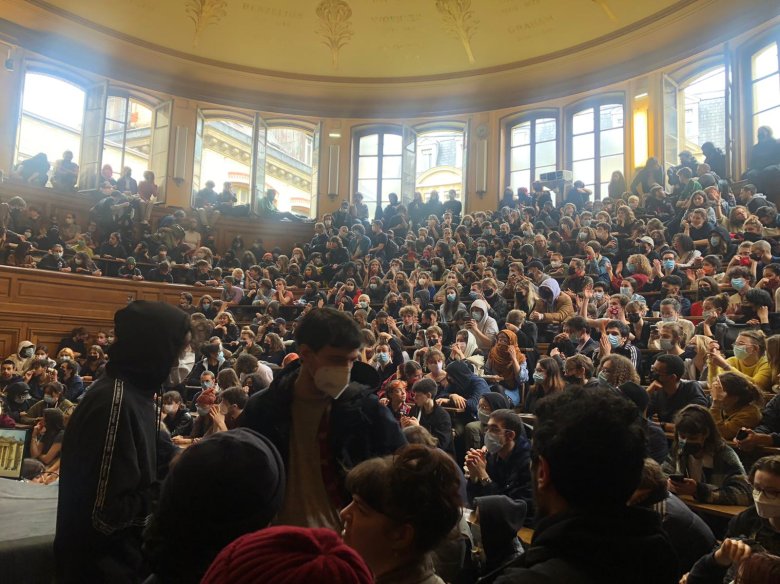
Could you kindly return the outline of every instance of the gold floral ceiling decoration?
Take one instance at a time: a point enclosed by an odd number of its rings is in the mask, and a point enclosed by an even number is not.
[[[213,24],[217,24],[227,13],[227,0],[185,0],[185,12],[187,16],[193,23],[195,27],[193,41],[193,45],[197,47],[201,35],[206,27]]]
[[[173,55],[266,74],[342,79],[389,79],[461,76],[522,66],[554,56],[582,54],[585,49],[653,26],[658,21],[696,10],[705,0],[652,0],[648,2],[600,0],[101,0],[98,7],[93,0],[12,0],[52,12],[81,25]]]
[[[350,20],[353,11],[345,0],[323,0],[316,6],[316,13],[319,20],[318,33],[323,39],[323,43],[330,49],[332,65],[334,69],[338,69],[340,49],[347,44],[354,34]]]

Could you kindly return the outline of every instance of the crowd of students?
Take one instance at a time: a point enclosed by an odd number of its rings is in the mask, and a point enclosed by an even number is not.
[[[279,454],[273,472],[286,491],[243,532],[235,519],[200,555],[172,558],[169,547],[179,524],[169,517],[154,535],[151,567],[129,539],[102,548],[109,557],[128,544],[135,550],[122,565],[136,575],[152,572],[159,581],[195,581],[215,556],[223,568],[208,573],[219,582],[232,562],[216,555],[235,538],[270,523],[339,530],[380,582],[493,581],[510,582],[619,580],[626,570],[634,581],[668,582],[690,572],[688,583],[717,581],[730,566],[742,576],[764,561],[770,568],[779,560],[750,552],[780,553],[780,462],[762,448],[780,445],[780,298],[779,215],[776,207],[747,183],[735,192],[708,167],[682,162],[670,192],[655,182],[638,195],[610,188],[611,197],[595,202],[583,184],[574,182],[562,201],[540,183],[503,194],[496,211],[461,215],[462,207],[416,196],[406,207],[393,193],[371,221],[358,197],[314,224],[314,237],[286,253],[236,241],[223,254],[186,237],[185,227],[202,237],[211,233],[200,213],[167,216],[145,244],[188,266],[186,281],[222,287],[221,298],[184,292],[174,313],[133,302],[118,326],[142,328],[130,334],[138,345],[105,347],[85,345],[85,331],[75,331],[53,364],[36,357],[39,348],[24,342],[3,364],[4,410],[39,427],[32,457],[51,472],[53,459],[64,436],[60,525],[65,532],[87,501],[75,486],[94,475],[76,453],[106,430],[96,419],[122,424],[111,416],[121,382],[161,398],[143,448],[159,453],[132,488],[146,488],[166,475],[164,488],[185,492],[197,475],[221,474],[218,440],[269,441]],[[747,506],[728,527],[716,521],[701,522],[678,497],[702,504]],[[79,528],[100,547],[100,529],[130,530],[140,507],[119,522],[109,515]],[[36,214],[16,203],[4,236],[19,249],[28,237],[18,227]],[[79,574],[79,554],[58,533],[59,550],[67,550],[66,573]],[[120,257],[121,233],[110,227],[108,234],[104,256]],[[530,548],[524,554],[515,534],[524,525],[536,528]],[[231,543],[249,551],[263,545],[262,531]],[[98,381],[85,390],[73,381],[86,367]],[[153,329],[144,310],[158,311],[166,330]],[[191,471],[172,469],[167,462],[193,458]],[[474,510],[470,528],[457,519],[462,506]],[[316,533],[291,531],[286,536],[317,540]],[[75,470],[67,481],[68,440]],[[759,543],[748,550],[737,539],[750,536]],[[90,461],[100,468],[103,439]],[[120,276],[140,277],[126,264]],[[725,542],[713,552],[716,535]],[[139,370],[154,361],[153,373]]]

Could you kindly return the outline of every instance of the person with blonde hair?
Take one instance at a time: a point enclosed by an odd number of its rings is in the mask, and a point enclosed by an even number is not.
[[[770,391],[772,383],[772,371],[766,355],[766,336],[761,330],[744,330],[738,336],[734,344],[734,356],[727,359],[723,356],[718,348],[712,347],[708,360],[709,368],[709,379],[710,385],[716,376],[723,372],[733,371],[748,378],[762,391]]]
[[[688,342],[683,355],[685,366],[685,371],[683,375],[683,379],[694,380],[698,381],[704,385],[708,378],[708,372],[707,359],[712,339],[705,335],[699,334],[693,336]]]
[[[760,422],[762,416],[761,407],[763,400],[759,390],[748,378],[737,373],[727,372],[717,376],[710,387],[711,391],[712,403],[710,410],[718,430],[725,440],[732,440],[742,428],[754,429]]]

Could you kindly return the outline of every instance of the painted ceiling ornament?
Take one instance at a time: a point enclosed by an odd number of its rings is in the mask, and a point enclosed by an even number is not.
[[[352,9],[345,0],[323,0],[316,6],[316,14],[319,20],[318,34],[323,38],[323,43],[330,49],[333,68],[338,70],[339,54],[340,50],[350,41],[354,34],[350,20],[352,16]]]
[[[600,6],[609,18],[611,20],[616,23],[618,20],[616,16],[608,4],[606,0],[592,0],[596,5]]]
[[[475,17],[474,12],[471,8],[471,0],[435,0],[436,7],[443,21],[445,28],[456,38],[462,43],[470,64],[474,64],[475,60],[471,46],[471,40],[479,25],[479,20]]]
[[[202,32],[209,26],[213,24],[217,24],[227,13],[227,0],[185,0],[185,11],[188,17],[193,23],[195,28],[193,40],[193,45],[198,46]]]

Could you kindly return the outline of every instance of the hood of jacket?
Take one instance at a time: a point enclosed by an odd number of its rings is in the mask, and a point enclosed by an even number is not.
[[[482,545],[487,559],[488,569],[508,561],[520,549],[517,532],[523,525],[527,512],[527,507],[525,502],[521,500],[513,500],[505,495],[493,495],[475,498],[474,503],[479,510],[479,520]]]
[[[559,283],[553,278],[547,278],[541,283],[539,287],[542,288],[544,287],[550,289],[553,295],[553,304],[556,302],[561,292]]]
[[[111,377],[125,379],[141,390],[151,395],[159,391],[162,383],[168,378],[171,368],[176,365],[185,343],[187,334],[190,330],[190,316],[173,305],[161,302],[135,301],[115,313],[114,322],[115,340],[108,349],[110,359],[105,369]]]
[[[482,299],[477,299],[471,304],[470,309],[471,310],[474,308],[478,308],[482,310],[483,315],[478,325],[482,326],[486,322],[489,317],[489,311],[490,307],[486,301]]]
[[[34,349],[35,345],[31,342],[26,340],[21,342],[20,342],[17,349],[17,356],[21,357],[22,359],[21,354],[22,350],[28,347],[33,347]]]

